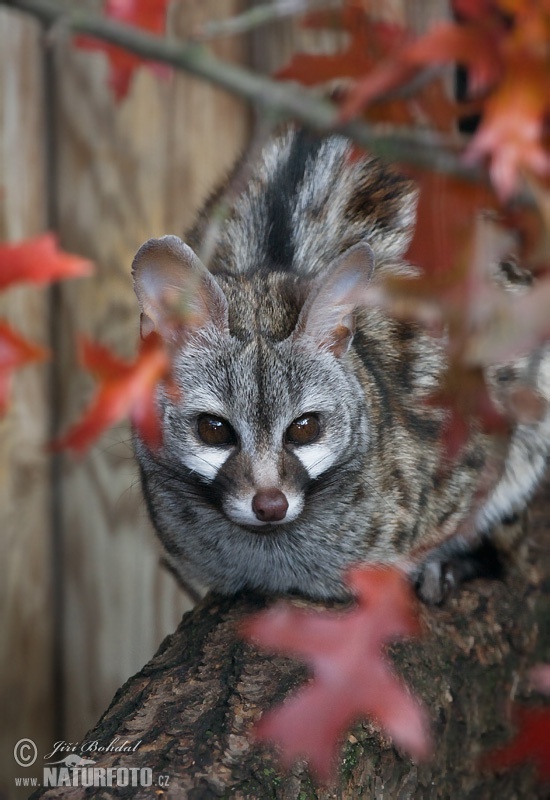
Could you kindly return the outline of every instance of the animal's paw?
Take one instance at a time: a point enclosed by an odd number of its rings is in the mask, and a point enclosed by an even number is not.
[[[456,587],[456,579],[449,563],[436,560],[432,560],[423,564],[416,576],[415,581],[415,586],[417,594],[422,601],[429,605],[441,605]]]
[[[501,578],[503,574],[503,566],[502,557],[498,549],[490,540],[483,542],[473,549],[439,557],[435,555],[428,558],[421,566],[415,576],[415,588],[420,599],[428,605],[441,605],[453,591],[463,583],[478,577],[497,579]]]

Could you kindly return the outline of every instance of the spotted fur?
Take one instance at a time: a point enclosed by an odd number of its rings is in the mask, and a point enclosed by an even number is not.
[[[550,435],[550,420],[517,428],[506,456],[488,438],[474,431],[458,462],[445,472],[441,470],[440,437],[443,413],[424,402],[437,387],[444,365],[442,343],[413,324],[395,321],[377,309],[358,308],[361,291],[367,283],[410,270],[402,259],[413,229],[416,192],[409,182],[374,159],[355,160],[344,137],[321,138],[291,129],[270,141],[247,189],[238,197],[224,227],[208,272],[175,236],[146,243],[133,262],[136,289],[145,321],[172,342],[179,397],[161,394],[165,445],[154,454],[138,439],[136,445],[145,495],[154,525],[175,566],[186,581],[231,593],[247,587],[274,592],[295,592],[319,598],[343,596],[343,570],[357,562],[402,563],[426,578],[428,599],[438,599],[434,585],[441,586],[441,565],[453,552],[477,545],[495,521],[522,508],[544,470]],[[197,418],[205,412],[228,421],[237,435],[233,446],[208,446],[197,436]],[[264,488],[281,490],[289,503],[285,518],[262,524],[250,506],[255,493]],[[289,444],[284,434],[294,420],[312,411],[319,417],[322,432],[317,440],[302,447]],[[193,293],[194,316],[184,329],[173,325],[173,295]],[[540,357],[534,380],[550,398],[547,361]],[[187,239],[198,250],[205,225],[204,213]],[[533,382],[533,361],[527,359],[522,368]]]

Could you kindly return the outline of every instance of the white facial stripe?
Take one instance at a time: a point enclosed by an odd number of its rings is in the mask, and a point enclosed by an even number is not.
[[[337,453],[329,448],[326,444],[320,443],[312,443],[312,444],[294,448],[293,452],[300,461],[308,473],[311,478],[316,478],[333,464],[337,457]]]
[[[223,502],[224,511],[231,520],[238,524],[261,527],[267,525],[283,525],[296,519],[303,509],[304,504],[304,500],[302,496],[285,492],[288,504],[287,512],[284,518],[280,521],[264,522],[258,519],[252,509],[252,503],[253,493],[246,497],[226,497]]]
[[[230,450],[225,448],[205,447],[196,447],[195,452],[186,453],[183,459],[184,465],[208,480],[214,480],[219,470],[230,455]]]

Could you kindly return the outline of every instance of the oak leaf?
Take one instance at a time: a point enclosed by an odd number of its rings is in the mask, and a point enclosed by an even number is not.
[[[158,383],[168,376],[170,367],[169,358],[161,338],[154,331],[142,341],[136,361],[129,363],[119,358],[104,346],[86,340],[81,343],[81,359],[83,366],[92,372],[101,384],[91,404],[80,421],[71,427],[67,433],[53,443],[55,449],[71,449],[81,454],[108,428],[128,416],[142,439],[152,449],[158,449],[162,442],[162,431],[155,400]]]
[[[495,82],[499,72],[499,63],[498,52],[491,37],[484,30],[479,30],[474,26],[460,25],[452,23],[437,23],[422,37],[415,41],[406,43],[398,52],[375,66],[368,74],[363,76],[349,93],[341,109],[341,119],[346,120],[351,119],[369,104],[398,89],[404,84],[410,83],[419,72],[428,69],[433,72],[434,65],[440,66],[454,61],[470,68],[470,87],[473,93],[479,93]]]
[[[515,737],[508,744],[487,753],[482,760],[484,766],[497,770],[506,770],[525,763],[534,763],[540,781],[550,781],[550,708],[529,708],[515,705],[513,715],[517,730]]]
[[[61,279],[87,276],[92,272],[93,266],[91,262],[78,256],[66,253],[59,249],[57,243],[57,237],[51,233],[46,233],[36,237],[13,244],[0,244],[0,291],[18,283],[27,282],[38,284],[44,284]]]
[[[0,414],[5,413],[8,405],[9,395],[13,374],[15,370],[29,363],[45,360],[49,356],[49,352],[44,348],[23,338],[4,321],[0,321]]]
[[[306,662],[312,669],[313,679],[296,694],[261,719],[256,730],[258,738],[273,742],[280,747],[283,761],[289,767],[297,758],[305,757],[314,773],[324,782],[334,778],[339,743],[347,728],[366,715],[376,721],[397,746],[418,759],[426,757],[431,747],[425,712],[408,688],[397,676],[383,650],[388,643],[419,634],[420,629],[414,596],[407,577],[397,568],[370,566],[353,568],[347,574],[347,583],[356,600],[355,608],[343,612],[306,610],[282,602],[246,621],[242,629],[246,637],[262,648],[294,656]]]
[[[135,71],[144,64],[161,76],[170,74],[170,68],[154,62],[147,61],[141,57],[111,43],[95,39],[89,36],[80,35],[74,38],[75,45],[80,48],[95,51],[104,52],[109,62],[110,72],[109,81],[116,99],[120,101],[127,95],[132,77]],[[163,34],[165,30],[167,8],[170,0],[105,0],[104,7],[104,13],[106,17],[158,34]]]
[[[392,87],[407,82],[414,72],[410,67],[399,60],[398,55],[410,42],[411,36],[407,29],[399,25],[371,18],[362,4],[352,0],[348,0],[342,9],[316,12],[306,16],[303,25],[316,29],[335,28],[345,31],[349,38],[348,44],[341,52],[331,55],[296,54],[287,65],[276,73],[277,78],[283,80],[295,80],[307,86],[313,86],[336,79],[363,79],[365,75],[373,72],[380,63],[396,66],[397,74],[391,76]],[[413,98],[403,97],[384,97],[382,103],[371,106],[365,111],[365,117],[372,122],[390,122],[398,124],[412,124],[419,121],[425,122],[426,116],[439,130],[451,127],[458,113],[458,105],[450,101],[441,82],[432,81],[428,85],[417,87]],[[350,89],[341,89],[335,97],[348,98]],[[376,95],[383,94],[385,88],[382,84]],[[387,81],[385,74],[381,82]]]
[[[342,121],[348,120],[395,93],[438,74],[435,68],[457,63],[468,70],[468,98],[478,98],[481,123],[466,151],[466,161],[473,162],[488,159],[490,172],[494,185],[502,199],[507,200],[516,189],[520,174],[526,171],[542,179],[550,173],[550,158],[546,133],[548,116],[550,112],[550,74],[548,58],[550,43],[550,10],[547,3],[535,3],[524,0],[486,0],[477,4],[466,0],[455,0],[454,6],[458,13],[457,22],[437,22],[422,36],[413,41],[404,41],[403,46],[367,69],[348,93],[341,109]]]
[[[487,382],[484,370],[488,366],[508,361],[540,344],[550,332],[546,317],[542,311],[547,293],[520,293],[506,291],[498,282],[499,264],[507,260],[515,238],[481,210],[490,206],[491,196],[480,187],[475,191],[464,182],[435,175],[427,175],[423,178],[417,227],[407,257],[422,269],[422,275],[391,278],[368,288],[362,300],[364,305],[381,305],[397,318],[419,321],[441,339],[447,350],[448,369],[441,379],[437,393],[428,398],[427,404],[443,408],[447,413],[442,431],[443,453],[450,461],[455,458],[475,426],[493,434],[508,434],[511,420],[526,416],[529,412],[539,415],[545,410],[545,403],[526,388],[513,385],[503,398],[503,404],[497,406]]]
[[[531,58],[528,53],[520,53],[508,57],[506,73],[498,87],[486,102],[482,122],[466,153],[466,161],[472,163],[486,156],[490,157],[490,175],[502,198],[507,199],[514,193],[517,183],[518,176],[524,169],[540,177],[550,173],[550,155],[543,136],[546,115],[550,112],[550,64],[544,65],[537,59]]]

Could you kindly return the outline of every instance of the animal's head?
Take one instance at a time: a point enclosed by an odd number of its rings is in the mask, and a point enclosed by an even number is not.
[[[373,251],[363,242],[352,247],[327,266],[321,277],[304,286],[289,276],[275,273],[255,282],[243,276],[210,273],[187,245],[173,235],[146,242],[136,254],[133,266],[135,288],[141,308],[142,335],[155,330],[170,343],[174,356],[174,375],[179,391],[176,396],[162,395],[164,441],[161,459],[186,475],[186,486],[195,482],[205,490],[201,496],[233,523],[264,533],[291,522],[307,512],[307,493],[365,449],[364,401],[360,388],[349,367],[350,347],[354,334],[354,310],[373,270]]]

